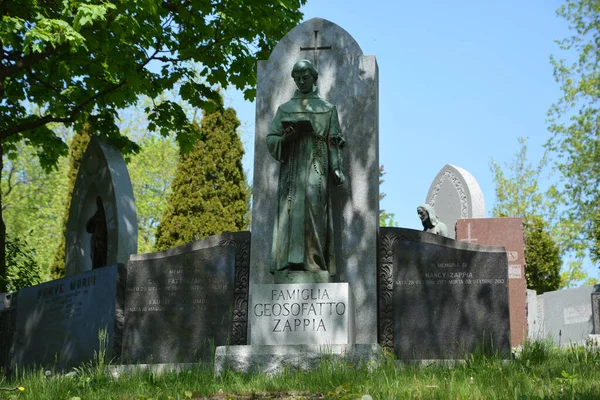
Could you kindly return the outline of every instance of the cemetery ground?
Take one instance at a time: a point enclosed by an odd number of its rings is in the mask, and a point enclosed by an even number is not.
[[[471,355],[465,362],[448,365],[399,364],[390,355],[377,366],[367,365],[356,367],[337,361],[324,360],[317,369],[309,372],[287,371],[273,376],[228,372],[214,378],[212,365],[206,365],[182,372],[155,374],[148,371],[114,377],[107,370],[107,364],[102,356],[68,374],[55,373],[42,369],[17,372],[12,379],[2,378],[1,385],[6,388],[21,388],[0,393],[0,399],[55,399],[78,400],[101,399],[146,400],[191,399],[466,399],[600,399],[600,343],[589,341],[584,345],[560,348],[549,342],[530,342],[514,352],[514,359],[510,361],[481,353]]]

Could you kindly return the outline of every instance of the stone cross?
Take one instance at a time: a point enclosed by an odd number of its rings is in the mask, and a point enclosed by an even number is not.
[[[313,63],[316,69],[318,66],[317,51],[320,50],[330,50],[332,49],[331,45],[327,46],[317,46],[318,40],[318,30],[314,30],[314,43],[313,47],[300,47],[300,51],[308,51],[313,50],[314,52],[314,58]]]
[[[478,239],[476,238],[472,238],[471,235],[471,223],[468,223],[467,226],[467,236],[466,238],[460,240],[470,243],[472,243],[478,241]]]

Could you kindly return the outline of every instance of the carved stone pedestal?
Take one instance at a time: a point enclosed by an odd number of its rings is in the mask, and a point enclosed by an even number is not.
[[[355,344],[355,315],[354,300],[349,283],[304,283],[302,284],[264,284],[251,286],[250,293],[249,322],[249,346],[225,346],[217,347],[215,357],[215,375],[219,375],[226,369],[241,372],[259,372],[270,374],[281,372],[286,368],[290,369],[307,370],[318,367],[323,360],[336,360],[355,365],[378,362],[382,356],[381,347],[377,344]]]
[[[251,286],[250,295],[249,320],[249,344],[254,345],[322,345],[353,344],[355,340],[354,300],[348,283],[302,283],[298,284],[264,284]]]

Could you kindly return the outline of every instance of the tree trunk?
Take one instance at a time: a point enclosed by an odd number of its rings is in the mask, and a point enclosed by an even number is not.
[[[3,220],[2,209],[2,194],[0,189],[0,293],[6,292],[7,286],[7,279],[6,256],[6,228],[5,224]],[[3,148],[0,140],[0,172],[3,168]]]

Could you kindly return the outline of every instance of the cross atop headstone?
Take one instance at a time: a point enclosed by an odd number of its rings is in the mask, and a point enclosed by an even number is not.
[[[313,47],[300,47],[300,51],[306,51],[313,50],[314,52],[314,58],[313,63],[315,66],[316,69],[318,65],[317,52],[319,50],[330,50],[332,49],[331,45],[327,46],[317,46],[318,40],[318,30],[314,30],[314,43]]]

